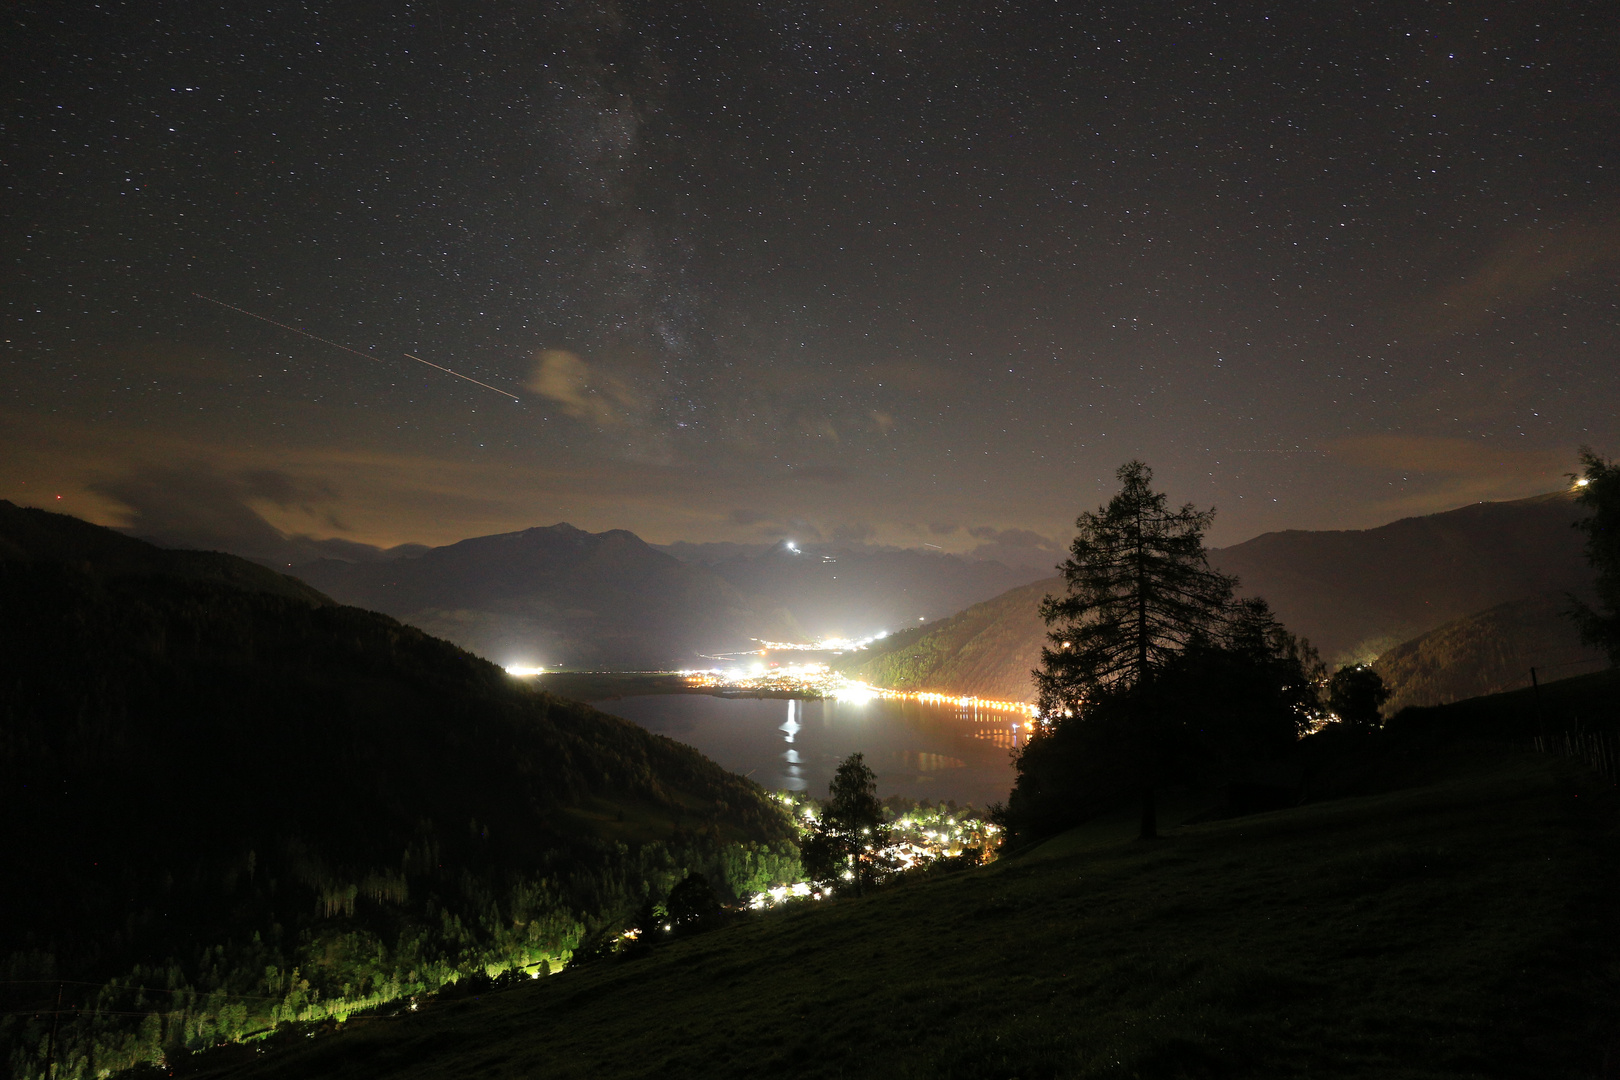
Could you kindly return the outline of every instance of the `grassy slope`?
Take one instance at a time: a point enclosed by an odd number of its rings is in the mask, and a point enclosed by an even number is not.
[[[1020,587],[933,624],[898,634],[882,643],[875,655],[863,656],[843,666],[846,673],[881,687],[906,690],[936,690],[1000,700],[1033,700],[1030,670],[1039,665],[1046,630],[1037,613],[1042,597],[1060,590],[1061,583],[1055,577]]]
[[[1131,842],[1117,823],[1095,823],[984,870],[897,887],[869,898],[782,912],[664,948],[647,959],[571,972],[485,999],[440,1004],[413,1016],[353,1023],[329,1038],[289,1038],[253,1061],[199,1058],[203,1074],[264,1078],[369,1077],[1088,1076],[1560,1076],[1596,1074],[1619,1000],[1614,972],[1615,795],[1571,763],[1549,758],[1503,753],[1453,761],[1437,780],[1416,789],[1177,829],[1157,844]]]
[[[1372,665],[1394,692],[1385,711],[1391,714],[1408,705],[1428,706],[1527,686],[1530,666],[1537,665],[1543,682],[1608,665],[1602,652],[1582,645],[1577,627],[1563,612],[1570,606],[1567,598],[1560,593],[1510,602],[1448,623],[1383,653]]]

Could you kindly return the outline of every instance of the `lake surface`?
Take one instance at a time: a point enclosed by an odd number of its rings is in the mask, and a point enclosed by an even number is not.
[[[591,703],[595,707],[692,746],[726,768],[745,775],[769,789],[804,791],[823,799],[836,766],[851,753],[861,752],[876,775],[879,796],[894,795],[969,803],[981,808],[991,801],[1005,801],[1014,779],[1011,750],[1022,742],[1022,715],[970,706],[880,698],[865,701],[726,698],[692,694],[638,696]]]

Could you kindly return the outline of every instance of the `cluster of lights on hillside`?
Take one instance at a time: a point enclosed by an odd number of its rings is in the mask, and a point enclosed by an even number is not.
[[[890,843],[880,852],[895,869],[901,872],[922,867],[944,858],[955,858],[976,850],[983,861],[993,861],[1001,842],[1000,827],[970,813],[960,813],[946,808],[922,805],[901,816],[890,824]],[[754,910],[763,910],[796,900],[818,900],[832,896],[833,886],[798,882],[774,886],[749,898],[747,906]],[[815,802],[803,802],[791,793],[779,793],[774,796],[803,818],[803,828],[809,828],[818,817]]]

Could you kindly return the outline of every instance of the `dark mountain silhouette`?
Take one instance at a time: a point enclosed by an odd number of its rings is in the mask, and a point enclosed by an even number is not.
[[[301,583],[226,555],[166,551],[71,518],[0,503],[0,837],[9,870],[0,876],[0,944],[7,1018],[26,1015],[64,979],[73,1016],[57,1034],[59,1076],[86,1076],[156,1058],[170,1044],[203,1045],[288,1018],[334,1016],[477,972],[561,962],[599,920],[700,868],[724,892],[759,886],[793,862],[790,827],[761,789],[682,745],[590,708],[536,691],[487,662],[383,615],[339,605]],[[38,1062],[45,1040],[38,1023],[21,1018],[0,1029],[0,1057]]]
[[[1443,513],[1404,519],[1369,530],[1273,532],[1211,553],[1211,562],[1224,571],[1241,577],[1243,594],[1264,596],[1288,629],[1309,639],[1331,663],[1367,659],[1446,622],[1513,600],[1588,586],[1592,576],[1583,556],[1583,536],[1571,526],[1580,515],[1570,493],[1559,492],[1511,502],[1479,503]]]
[[[1367,530],[1272,533],[1211,553],[1212,564],[1241,578],[1240,594],[1265,597],[1288,629],[1309,639],[1331,664],[1369,658],[1445,624],[1505,603],[1587,589],[1592,575],[1582,553],[1583,537],[1571,524],[1579,515],[1570,494],[1556,493],[1513,502],[1483,503]],[[1037,665],[1045,631],[1036,613],[1042,595],[1062,590],[1061,578],[1051,578],[1014,590],[941,621],[882,642],[845,662],[846,671],[879,685],[972,694],[1000,699],[1033,700],[1028,671]],[[1493,652],[1532,655],[1537,648],[1561,654],[1571,635],[1568,627],[1548,621],[1544,604],[1470,624],[1466,649],[1457,637],[1438,638],[1420,648],[1409,677],[1449,656],[1446,689],[1429,673],[1425,691],[1412,684],[1413,701],[1440,693],[1448,700],[1497,688]],[[1511,660],[1527,673],[1530,661]]]
[[[658,551],[624,529],[592,534],[567,524],[475,538],[386,562],[349,563],[327,560],[297,568],[299,576],[343,602],[385,612],[501,663],[521,662],[578,668],[653,669],[694,666],[704,652],[746,648],[753,636],[791,636],[800,632],[788,616],[762,609],[713,572]]]
[[[518,662],[588,669],[662,669],[706,665],[705,655],[754,648],[753,640],[805,640],[838,634],[856,637],[943,616],[1029,578],[998,563],[920,551],[847,545],[791,546],[784,542],[759,551],[739,545],[671,545],[684,557],[677,558],[620,529],[596,534],[561,524],[466,540],[409,557],[355,563],[323,560],[292,571],[339,600],[388,613],[503,664]]]
[[[72,517],[19,506],[0,499],[0,560],[16,563],[64,564],[92,568],[100,576],[163,576],[287,598],[313,604],[331,604],[331,600],[303,582],[241,558],[219,552],[166,549]]]

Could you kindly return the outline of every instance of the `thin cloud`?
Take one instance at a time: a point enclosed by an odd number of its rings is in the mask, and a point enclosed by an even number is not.
[[[545,350],[538,356],[535,368],[525,385],[528,389],[557,404],[566,416],[604,426],[610,426],[624,422],[640,407],[640,399],[623,381],[599,369],[595,369],[575,353],[564,350]]]

